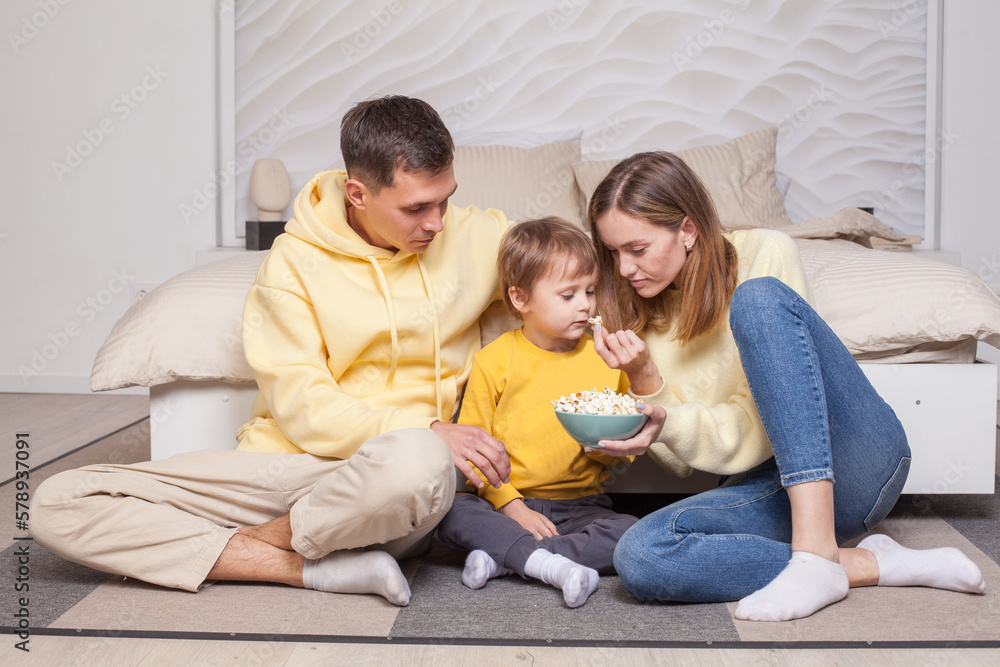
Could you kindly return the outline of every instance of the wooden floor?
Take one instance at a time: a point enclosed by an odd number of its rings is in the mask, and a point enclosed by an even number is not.
[[[381,665],[597,665],[638,667],[686,665],[713,666],[810,666],[814,665],[865,666],[964,665],[985,667],[1000,664],[1000,649],[766,649],[740,648],[652,649],[600,647],[537,647],[359,644],[221,641],[157,639],[58,637],[32,634],[29,654],[17,649],[15,635],[0,635],[0,664],[75,665]],[[46,395],[0,394],[0,459],[8,464],[0,479],[12,478],[17,433],[29,433],[32,462],[36,467],[148,416],[148,399],[136,395]]]
[[[668,649],[532,647],[468,647],[413,645],[377,646],[362,644],[334,644],[146,639],[84,639],[57,637],[37,637],[32,639],[30,657],[16,649],[0,650],[0,663],[8,665],[192,665],[262,665],[269,666],[342,665],[346,666],[387,665],[440,667],[453,665],[485,667],[534,666],[681,667],[771,667],[800,667],[823,666],[852,667],[911,667],[927,665],[942,666],[995,667],[1000,661],[1000,650],[994,649],[850,649],[846,650],[776,649]]]
[[[18,435],[27,434],[30,453],[29,463],[35,467],[66,454],[149,416],[149,400],[147,396],[124,395],[0,394],[0,483],[14,476],[14,459]]]

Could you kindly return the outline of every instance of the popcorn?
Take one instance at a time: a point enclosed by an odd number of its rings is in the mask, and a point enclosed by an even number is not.
[[[596,315],[595,317],[591,317],[587,320],[589,324],[594,325],[603,325],[603,321],[601,315]]]
[[[603,415],[630,415],[639,414],[635,407],[635,401],[631,396],[619,394],[607,386],[603,391],[599,391],[595,388],[591,391],[585,391],[577,392],[568,396],[562,396],[557,400],[551,402],[557,411],[569,413]]]

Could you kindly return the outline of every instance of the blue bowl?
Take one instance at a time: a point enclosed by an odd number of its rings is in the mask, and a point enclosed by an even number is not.
[[[566,431],[584,447],[597,447],[600,440],[622,440],[630,438],[640,431],[648,418],[645,414],[625,415],[599,415],[570,413],[554,410],[557,418]]]

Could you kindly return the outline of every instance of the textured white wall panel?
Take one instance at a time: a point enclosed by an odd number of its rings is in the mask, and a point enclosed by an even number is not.
[[[790,179],[786,203],[793,221],[831,213],[846,205],[874,206],[881,220],[905,234],[923,232],[926,0],[638,0],[611,2],[572,0],[411,0],[375,1],[255,0],[236,5],[237,228],[252,210],[246,193],[250,166],[257,157],[278,157],[288,166],[294,190],[318,170],[340,166],[339,120],[354,102],[378,94],[399,93],[423,98],[440,111],[458,143],[502,143],[495,133],[548,133],[554,137],[582,131],[584,159],[619,157],[650,148],[673,150],[722,141],[771,125],[779,125],[778,170]]]

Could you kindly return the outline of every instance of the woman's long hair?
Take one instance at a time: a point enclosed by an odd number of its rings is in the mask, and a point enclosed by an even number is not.
[[[724,318],[737,283],[737,258],[735,248],[724,236],[712,199],[696,174],[676,155],[666,152],[647,152],[634,155],[617,164],[597,187],[590,200],[588,218],[591,233],[598,250],[599,266],[598,310],[608,330],[631,329],[640,335],[649,329],[666,330],[677,317],[676,338],[684,344],[716,327]],[[651,298],[642,298],[621,275],[611,253],[600,240],[596,221],[612,209],[676,232],[688,217],[699,233],[674,284],[677,289],[666,289]]]

